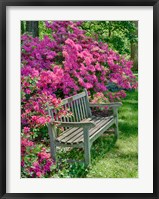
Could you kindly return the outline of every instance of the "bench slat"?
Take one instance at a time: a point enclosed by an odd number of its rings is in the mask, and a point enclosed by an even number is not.
[[[55,118],[58,122],[59,120],[57,116],[57,110],[54,110],[55,116]]]
[[[81,93],[74,95],[68,98],[62,100],[62,105],[64,105],[74,101],[87,95],[86,94],[85,92],[81,92]]]
[[[82,120],[85,119],[85,114],[84,109],[83,98],[80,99],[81,106],[82,116]]]
[[[79,104],[78,100],[75,100],[75,103],[77,111],[77,120],[78,122],[81,121],[80,111],[79,108]]]
[[[73,107],[73,103],[71,101],[70,105],[70,109],[73,114],[72,118],[71,116],[73,122],[74,120],[75,122],[75,113]]]
[[[105,124],[106,126],[108,122],[113,119],[113,115],[112,117],[105,117],[105,121],[104,119],[98,126],[93,128],[94,129],[90,129],[90,134],[89,134],[91,138],[97,131],[98,130],[104,126]]]
[[[61,140],[66,138],[68,136],[76,131],[80,130],[78,129],[83,129],[78,127],[74,127],[72,128],[67,130],[62,133],[61,134],[57,139],[61,141]],[[89,121],[92,119],[90,118],[86,119],[82,121]]]
[[[68,143],[74,142],[75,143],[79,143],[83,137],[83,129],[79,132],[81,133],[79,133],[72,138],[72,140],[69,140]],[[96,123],[97,126],[100,121],[100,119],[99,119],[95,121],[92,119],[92,121]]]
[[[80,112],[81,120],[83,120],[83,115],[81,103],[81,98],[78,99],[79,104],[79,108]]]
[[[73,128],[66,130],[64,133],[57,138],[57,141],[64,143],[78,143],[83,142],[84,137],[83,134],[83,128]],[[108,123],[112,118],[113,117],[106,117],[108,118],[102,117],[94,117],[84,120],[85,121],[87,120],[92,121],[96,123],[96,126],[93,128],[89,130],[89,137],[92,137],[96,132],[97,131],[102,127]]]
[[[85,117],[88,117],[88,112],[86,104],[86,97],[83,97],[84,108],[85,112]]]
[[[99,121],[98,122],[97,125],[93,128],[89,130],[89,137],[90,137],[98,130],[103,126],[107,124],[107,122],[111,119],[107,118],[101,118],[97,120]],[[73,142],[78,143],[85,141],[84,140],[83,132],[82,132],[79,138]]]
[[[73,117],[71,115],[68,120],[69,122],[73,122]],[[69,102],[68,104],[68,108],[70,112],[72,112],[71,107]]]
[[[75,121],[78,121],[78,114],[76,104],[74,100],[73,104],[73,108],[74,112]]]
[[[86,89],[84,89],[85,91],[86,96],[85,97],[85,102],[87,110],[88,115],[86,116],[91,117],[92,115],[92,114],[91,110],[89,106],[89,102],[88,93]]]
[[[74,132],[71,132],[70,135],[68,130],[67,135],[67,136],[62,139],[60,137],[60,142],[69,142],[69,143],[73,142],[76,138],[80,137],[83,133],[83,128],[76,128],[75,127]],[[93,118],[89,118],[89,119],[83,121],[89,121],[87,120],[91,121],[95,121],[94,120]]]
[[[114,124],[114,119],[113,118],[111,119],[107,122],[107,125],[105,125],[99,129],[91,136],[90,137],[90,141],[93,142],[94,141],[100,136],[111,126],[112,126],[113,122]]]

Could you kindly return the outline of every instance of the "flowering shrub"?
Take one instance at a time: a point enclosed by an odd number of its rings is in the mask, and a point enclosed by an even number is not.
[[[22,168],[24,176],[35,177],[46,177],[51,170],[53,162],[44,147],[35,152],[36,147],[34,143],[38,137],[39,139],[47,137],[47,124],[51,118],[48,114],[47,111],[48,106],[58,109],[59,113],[58,117],[68,114],[68,110],[65,110],[60,107],[61,99],[70,96],[79,92],[86,88],[88,91],[89,95],[94,96],[93,102],[100,102],[100,98],[101,98],[108,102],[117,101],[126,96],[124,89],[137,88],[137,82],[131,70],[133,62],[128,60],[108,48],[107,44],[95,40],[85,35],[85,31],[80,28],[81,22],[61,21],[53,22],[46,22],[46,28],[52,30],[52,34],[50,36],[46,36],[41,40],[38,38],[34,38],[26,34],[22,35],[21,42],[21,72],[22,98],[21,102],[22,140]],[[117,92],[112,92],[106,87],[110,83],[114,84],[121,90]],[[30,162],[30,153],[34,154],[33,161]]]
[[[22,152],[21,150],[22,156],[21,164],[22,168],[22,177],[36,177],[34,178],[42,177],[46,176],[45,177],[49,176],[52,170],[52,165],[53,167],[54,163],[51,157],[50,158],[50,153],[46,152],[46,149],[34,144],[33,142],[29,141],[26,139],[22,139],[21,146],[22,144]]]

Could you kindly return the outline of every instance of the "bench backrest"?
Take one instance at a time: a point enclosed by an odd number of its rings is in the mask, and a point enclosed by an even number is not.
[[[78,94],[72,96],[61,101],[63,102],[61,103],[64,108],[65,109],[69,109],[73,114],[73,116],[68,118],[69,117],[64,117],[60,118],[60,119],[56,117],[55,120],[59,121],[68,122],[78,122],[91,116],[92,115],[91,110],[89,106],[89,102],[87,90],[85,88],[84,92],[82,92]],[[49,113],[54,120],[54,116],[57,114],[57,110],[53,109],[52,109],[48,111],[50,112]]]

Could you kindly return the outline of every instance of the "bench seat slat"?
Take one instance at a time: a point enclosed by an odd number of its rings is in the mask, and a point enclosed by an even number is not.
[[[74,128],[70,128],[68,129],[62,133],[61,134],[57,139],[61,141],[67,137],[68,136],[76,132],[76,131],[80,131],[78,130],[83,128],[76,127],[72,127]],[[86,119],[82,120],[83,121],[91,121],[91,118]]]
[[[78,143],[83,142],[83,128],[78,128],[78,127],[76,128],[71,128],[65,131],[57,138],[55,139],[59,142],[66,143]],[[89,132],[89,137],[92,137],[93,135],[94,134],[101,128],[106,125],[109,121],[113,119],[113,117],[96,117],[94,116],[92,117],[81,121],[85,121],[87,120],[92,121],[96,123],[96,126],[95,127],[90,129]]]
[[[90,137],[91,142],[95,141],[98,137],[104,133],[113,123],[114,125],[114,119],[110,119],[107,124],[107,125],[104,126],[99,129],[91,136]]]
[[[89,131],[89,138],[93,137],[93,134],[97,132],[95,131],[97,131],[102,127],[106,125],[109,121],[110,120],[112,119],[110,118],[101,118],[97,120],[97,124],[93,129],[92,127]],[[82,130],[81,134],[78,139],[74,140],[75,143],[85,142],[84,141],[83,131]]]
[[[89,137],[93,136],[94,132],[95,134],[97,130],[98,131],[101,127],[105,126],[110,119],[109,117],[106,121],[106,118],[102,118],[98,120],[97,121],[96,126],[93,128],[89,130]],[[71,140],[72,142],[77,143],[84,142],[83,130],[82,129],[81,133],[77,139],[73,140]]]
[[[82,142],[83,136],[84,136],[83,133],[83,129],[81,129],[80,133],[76,134],[71,140],[68,140],[68,143],[72,143],[70,142],[77,143]],[[100,122],[100,119],[96,120],[96,122],[93,120],[92,121],[96,123],[96,124],[97,126]]]
[[[59,138],[60,142],[69,142],[70,143],[82,135],[83,135],[83,128],[74,128],[74,130],[72,133],[70,128],[70,131],[67,131],[66,135],[67,134],[64,138],[61,139],[61,137]],[[94,119],[92,118],[90,118],[86,120],[82,120],[85,121],[89,121],[87,120],[92,121],[94,122]],[[99,119],[96,123],[97,125],[97,122],[101,121]]]

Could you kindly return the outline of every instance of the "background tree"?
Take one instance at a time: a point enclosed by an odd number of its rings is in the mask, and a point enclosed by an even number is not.
[[[24,34],[25,32],[25,21],[21,21],[21,34]]]
[[[26,21],[26,31],[32,34],[33,37],[38,37],[39,35],[38,21]]]
[[[95,37],[99,41],[103,42],[108,43],[109,47],[123,55],[127,56],[127,57],[132,59],[134,63],[133,70],[137,70],[138,68],[138,49],[137,51],[138,45],[137,47],[138,40],[137,42],[138,34],[138,22],[136,21],[87,21],[82,24],[82,28],[86,30],[86,34],[91,37]]]
[[[138,41],[137,43],[135,39],[134,41],[135,36],[138,35],[138,22],[136,21],[132,22],[135,24],[135,30],[136,31],[132,32],[133,37],[132,35],[131,46],[131,59],[132,59],[134,63],[134,68],[133,66],[134,70],[138,70]]]

